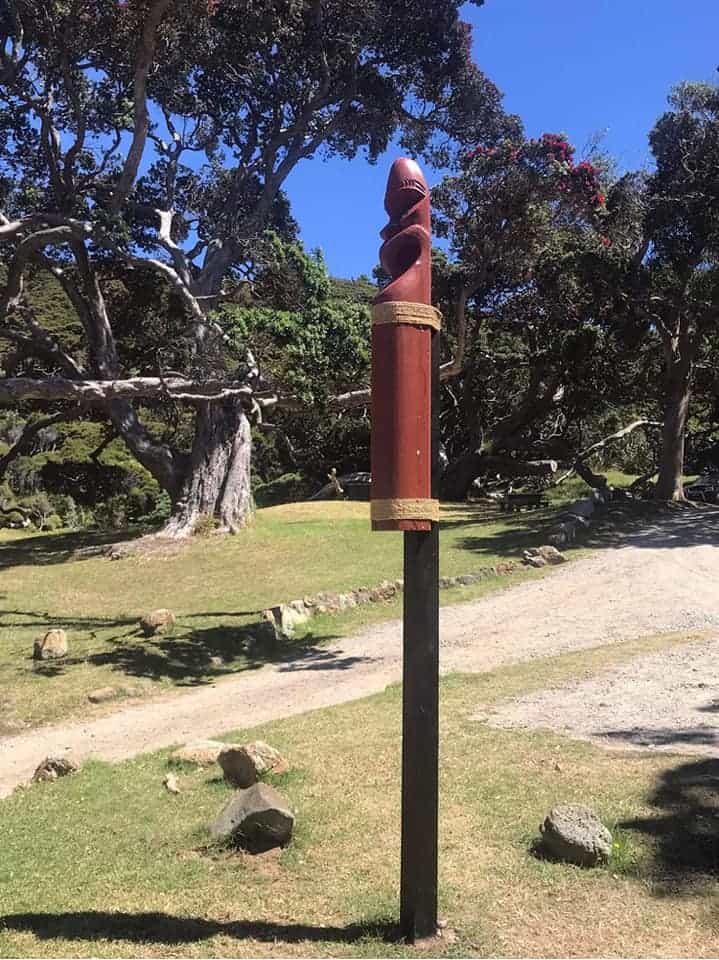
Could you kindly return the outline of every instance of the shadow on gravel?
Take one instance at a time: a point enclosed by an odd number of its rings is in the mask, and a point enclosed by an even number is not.
[[[314,942],[353,943],[369,939],[396,940],[397,933],[395,925],[389,922],[359,922],[341,926],[329,926],[277,923],[266,921],[241,920],[237,921],[215,921],[202,918],[175,916],[165,913],[126,913],[106,911],[84,911],[63,913],[23,913],[0,916],[0,928],[32,933],[40,939],[84,940],[88,941],[105,940],[138,943],[177,945],[200,942],[218,935],[240,939],[247,939],[272,943],[293,943]]]
[[[659,503],[632,499],[621,499],[612,503],[596,525],[587,533],[581,535],[574,546],[581,548],[603,548],[629,546],[644,548],[667,548],[706,545],[719,545],[719,508],[713,505],[698,504],[688,505]],[[461,541],[462,548],[481,554],[515,555],[525,549],[545,543],[550,529],[562,517],[563,509],[554,509],[550,511],[527,512],[510,516],[503,515],[504,528],[478,536],[468,536]],[[460,525],[466,521],[445,521],[442,526]]]
[[[583,540],[582,545],[588,547],[629,546],[643,548],[668,548],[707,545],[719,545],[719,508],[703,504],[689,505],[654,503],[650,501],[621,500],[613,503],[595,529]]]
[[[651,839],[653,848],[650,872],[657,884],[657,893],[675,893],[688,886],[719,877],[719,760],[709,759],[684,763],[661,772],[648,802],[658,811],[656,815],[624,821],[618,824],[620,828],[641,833]]]
[[[625,729],[611,730],[602,729],[593,732],[592,736],[618,741],[627,746],[652,747],[666,747],[687,745],[719,746],[719,729],[706,726],[699,726],[691,728],[676,729],[668,726],[657,728],[634,727]]]

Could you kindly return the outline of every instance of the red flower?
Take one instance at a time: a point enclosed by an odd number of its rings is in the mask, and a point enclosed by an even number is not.
[[[605,203],[605,197],[600,191],[596,196],[596,200],[598,205],[604,205]]]
[[[605,236],[604,236],[602,237],[601,238],[601,242],[605,248],[609,248],[611,246],[612,242],[610,238]]]

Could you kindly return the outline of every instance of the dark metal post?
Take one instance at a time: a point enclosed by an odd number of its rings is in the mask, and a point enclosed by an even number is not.
[[[430,531],[409,531],[404,534],[403,708],[402,743],[402,812],[400,924],[403,937],[409,942],[437,934],[438,829],[438,706],[439,604],[438,591],[439,569],[439,523],[433,522]],[[432,498],[439,497],[439,333],[432,335]]]

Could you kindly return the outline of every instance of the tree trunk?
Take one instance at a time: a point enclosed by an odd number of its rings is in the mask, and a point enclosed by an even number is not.
[[[690,396],[690,383],[691,363],[687,357],[682,361],[675,361],[670,371],[667,399],[662,437],[662,446],[659,464],[659,474],[655,492],[655,499],[678,501],[685,501],[683,480],[685,436]]]
[[[209,518],[214,520],[219,531],[234,533],[251,520],[252,504],[250,483],[251,431],[249,420],[239,400],[231,399],[223,402],[203,403],[198,407],[192,453],[183,484],[172,515],[160,535],[179,539],[191,536],[200,520]]]

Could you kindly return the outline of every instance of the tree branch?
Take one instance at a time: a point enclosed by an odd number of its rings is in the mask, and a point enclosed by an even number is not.
[[[88,404],[103,405],[115,400],[145,400],[166,398],[191,402],[223,400],[232,397],[246,397],[249,403],[255,398],[261,406],[274,399],[272,395],[258,394],[252,386],[244,381],[194,380],[177,376],[165,377],[139,377],[111,380],[91,379],[75,380],[56,377],[41,379],[22,377],[0,379],[0,403],[14,403],[24,400],[62,401],[67,400]]]
[[[661,427],[663,423],[642,418],[632,422],[626,426],[590,446],[576,455],[573,466],[554,482],[552,486],[557,486],[569,478],[575,473],[579,473],[583,480],[588,471],[582,471],[583,466],[591,455],[606,447],[610,443],[622,439],[641,427]]]
[[[126,199],[133,185],[144,152],[149,126],[149,113],[147,107],[147,79],[154,56],[159,26],[171,0],[154,0],[148,11],[143,27],[136,60],[134,80],[134,124],[132,141],[116,188],[113,193],[111,205],[112,212],[117,213]]]
[[[20,437],[0,459],[0,479],[3,477],[9,465],[29,448],[33,439],[43,430],[57,423],[78,418],[83,409],[80,404],[66,410],[57,412],[45,418],[26,424]]]

